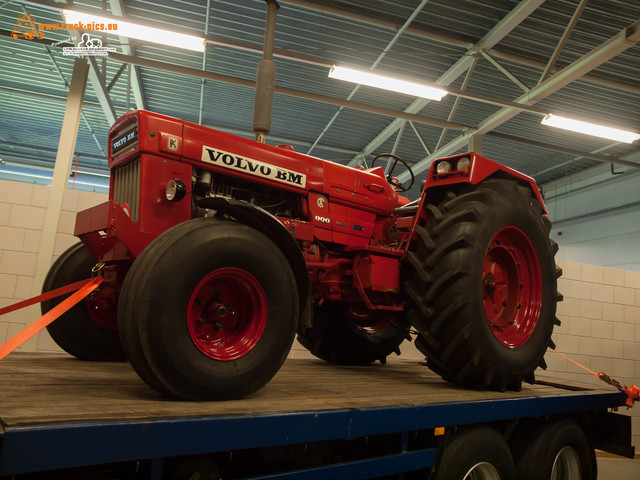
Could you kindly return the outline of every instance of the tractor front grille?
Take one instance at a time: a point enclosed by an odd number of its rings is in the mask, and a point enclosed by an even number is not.
[[[114,200],[121,205],[127,203],[131,210],[131,219],[134,223],[139,221],[140,191],[140,180],[141,162],[139,158],[137,160],[121,167],[115,169],[114,188]]]

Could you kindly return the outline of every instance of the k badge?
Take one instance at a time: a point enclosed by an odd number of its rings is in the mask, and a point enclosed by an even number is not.
[[[179,150],[179,138],[174,136],[168,136],[167,139],[167,149],[170,151],[175,152]]]

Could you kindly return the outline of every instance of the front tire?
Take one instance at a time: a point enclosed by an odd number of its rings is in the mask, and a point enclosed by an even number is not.
[[[550,223],[542,214],[542,206],[531,194],[530,190],[513,180],[486,180],[475,186],[465,186],[456,191],[449,191],[438,204],[425,205],[430,218],[416,227],[417,240],[407,257],[407,280],[403,286],[413,305],[407,316],[419,333],[415,345],[428,357],[428,366],[448,381],[470,388],[520,389],[522,380],[533,382],[535,369],[539,366],[546,367],[543,358],[548,346],[554,346],[551,337],[554,324],[560,324],[555,317],[556,303],[562,297],[557,293],[556,285],[560,270],[555,268],[554,257],[558,245],[548,239]]]
[[[56,344],[68,353],[83,360],[106,361],[124,361],[125,356],[117,329],[117,293],[104,283],[88,297],[80,302],[48,326],[47,330]],[[68,249],[54,262],[43,283],[43,293],[89,278],[97,260],[83,243],[78,243]],[[72,294],[42,302],[41,309],[43,315]]]
[[[400,329],[394,322],[394,313],[381,311],[370,311],[363,305],[350,305],[345,302],[325,301],[322,305],[314,308],[313,327],[306,330],[298,335],[298,341],[314,355],[327,362],[342,365],[368,365],[378,360],[385,364],[387,356],[393,353],[400,353],[399,346],[408,334],[405,330]]]
[[[121,297],[119,322],[123,343],[133,367],[144,381],[161,393],[188,400],[206,400],[239,398],[254,392],[267,383],[279,369],[289,352],[297,326],[298,314],[298,300],[295,279],[284,255],[266,236],[254,229],[239,223],[202,218],[182,223],[163,233],[150,243],[133,264],[123,286]]]

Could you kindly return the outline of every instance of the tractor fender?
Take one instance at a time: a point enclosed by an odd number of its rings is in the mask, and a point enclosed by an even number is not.
[[[199,207],[215,210],[218,215],[225,214],[246,225],[256,229],[267,236],[283,253],[288,260],[296,280],[298,290],[300,307],[298,327],[301,330],[312,326],[312,297],[311,284],[306,263],[298,244],[283,224],[273,215],[258,206],[238,200],[217,197],[203,199],[198,202]]]

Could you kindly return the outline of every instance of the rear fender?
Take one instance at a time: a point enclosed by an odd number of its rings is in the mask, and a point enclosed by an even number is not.
[[[208,198],[200,201],[199,206],[216,211],[220,214],[226,214],[243,224],[250,226],[264,234],[278,246],[288,260],[296,280],[298,290],[300,307],[299,318],[299,329],[311,327],[312,317],[312,299],[311,284],[306,263],[298,244],[283,224],[274,216],[260,207],[241,201],[224,198]]]
[[[429,191],[439,187],[466,183],[475,185],[486,179],[494,177],[507,178],[511,178],[516,180],[520,183],[529,187],[533,197],[539,201],[543,208],[544,213],[548,214],[540,191],[536,182],[533,178],[495,162],[481,155],[474,153],[466,153],[449,157],[441,158],[433,162],[429,171],[423,193],[423,198],[429,195]],[[447,162],[451,164],[451,171],[443,174],[438,174],[436,169],[438,164],[442,162]],[[459,171],[456,167],[458,160],[464,157],[469,157],[470,161],[470,167]]]

